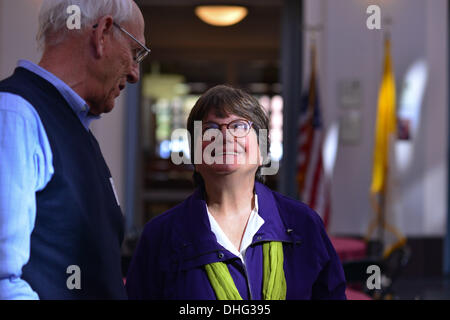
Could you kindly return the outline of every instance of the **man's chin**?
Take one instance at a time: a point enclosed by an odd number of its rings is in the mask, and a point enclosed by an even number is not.
[[[115,104],[114,103],[110,105],[108,105],[106,106],[103,113],[110,113],[114,108]]]
[[[102,104],[104,105],[99,105],[95,107],[91,107],[89,113],[94,116],[100,116],[103,114],[109,113],[113,110],[114,106],[114,104]]]
[[[115,99],[110,99],[110,100],[106,102],[103,106],[102,111],[102,113],[107,114],[105,113],[109,113],[114,109],[115,105]]]

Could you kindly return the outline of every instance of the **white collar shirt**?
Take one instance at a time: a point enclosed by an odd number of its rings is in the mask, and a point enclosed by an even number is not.
[[[206,206],[208,216],[211,228],[211,230],[216,237],[218,243],[230,252],[240,258],[245,266],[245,252],[252,242],[254,236],[260,228],[264,223],[264,219],[258,214],[258,201],[256,193],[254,196],[254,207],[250,214],[244,233],[239,250],[234,246],[210,212],[207,205]]]

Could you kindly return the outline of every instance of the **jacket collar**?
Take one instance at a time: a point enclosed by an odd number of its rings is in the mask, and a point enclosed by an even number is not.
[[[264,185],[258,182],[255,182],[255,191],[258,196],[259,215],[263,218],[265,222],[260,229],[255,235],[252,244],[261,241],[273,241],[292,242],[293,240],[291,236],[289,227],[285,225],[273,194],[273,191]]]
[[[197,188],[191,196],[182,203],[180,208],[181,212],[181,219],[179,219],[173,236],[174,248],[179,262],[178,267],[182,270],[215,262],[237,258],[218,243],[214,234],[211,229],[207,214],[205,197],[201,188]]]

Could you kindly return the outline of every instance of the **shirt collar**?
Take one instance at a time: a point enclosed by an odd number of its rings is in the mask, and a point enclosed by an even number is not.
[[[257,195],[258,207],[258,215],[264,220],[264,224],[260,228],[253,238],[253,242],[266,241],[292,241],[282,220],[274,197],[272,192],[269,188],[258,182],[255,182],[255,194]],[[187,242],[206,242],[212,239],[216,240],[214,234],[211,230],[211,226],[206,209],[206,202],[204,196],[203,188],[197,188],[186,203],[186,214],[183,215],[183,221],[180,221],[180,234]]]
[[[211,230],[211,225],[208,218],[204,193],[203,188],[197,188],[191,196],[179,205],[182,212],[173,228],[174,228],[173,236],[171,240],[178,258],[183,261],[181,269],[190,267],[203,265],[214,262],[238,258],[218,243],[214,234]],[[274,241],[293,242],[292,237],[286,229],[278,211],[277,204],[272,191],[268,188],[255,181],[255,192],[258,196],[258,203],[259,215],[263,218],[265,222],[253,238],[253,243],[265,241]]]
[[[257,194],[254,194],[254,205],[249,217],[244,233],[242,240],[240,249],[238,250],[232,243],[223,231],[218,223],[209,211],[207,205],[206,208],[210,224],[211,226],[211,230],[214,234],[216,236],[217,242],[229,251],[240,258],[245,265],[245,260],[244,258],[246,250],[253,240],[254,236],[258,231],[263,224],[264,224],[264,220],[259,216],[258,211],[258,198]]]
[[[34,73],[43,78],[52,84],[60,93],[68,103],[86,129],[89,130],[90,123],[94,120],[100,119],[100,116],[95,116],[89,113],[90,108],[83,98],[82,98],[69,86],[63,81],[50,72],[28,60],[19,60],[18,66],[26,69]]]

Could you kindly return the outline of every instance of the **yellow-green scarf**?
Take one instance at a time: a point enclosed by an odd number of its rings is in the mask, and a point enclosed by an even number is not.
[[[287,289],[283,265],[283,259],[284,259],[282,242],[271,241],[263,244],[263,283],[262,296],[263,300],[286,300],[286,289]],[[218,300],[243,300],[236,287],[226,264],[222,262],[215,262],[204,266],[205,267],[208,277]]]

